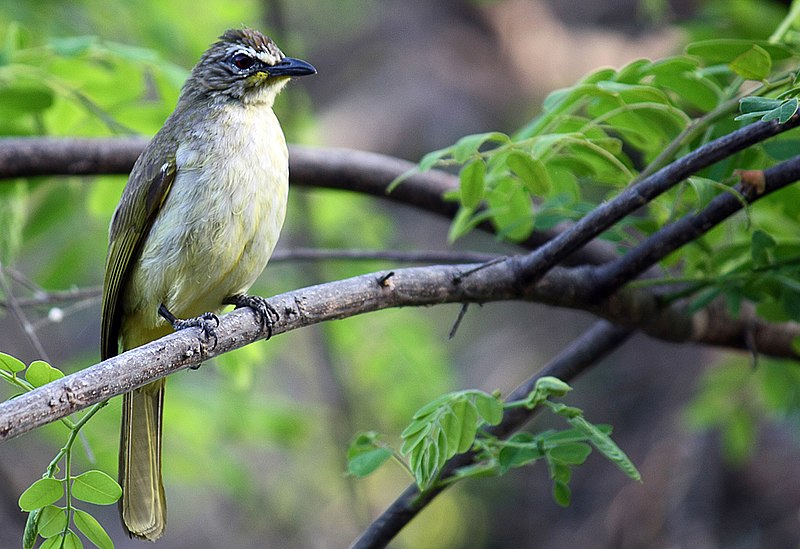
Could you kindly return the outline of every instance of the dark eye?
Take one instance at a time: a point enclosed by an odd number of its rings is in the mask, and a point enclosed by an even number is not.
[[[231,59],[231,63],[237,68],[241,70],[247,70],[255,64],[255,61],[256,60],[244,53],[236,53]]]

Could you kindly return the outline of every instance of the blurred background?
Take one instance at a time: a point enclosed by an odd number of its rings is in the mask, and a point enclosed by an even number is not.
[[[2,105],[5,74],[0,70],[0,127],[2,135],[153,135],[174,105],[180,85],[203,50],[227,28],[249,24],[272,35],[286,54],[313,62],[320,74],[293,84],[275,106],[290,142],[376,151],[413,160],[473,132],[517,130],[537,114],[544,96],[594,69],[679,52],[689,40],[720,36],[766,38],[785,13],[785,3],[762,0],[387,0],[381,1],[135,0],[0,0],[0,45],[19,50],[23,75],[34,94],[43,79],[60,91],[35,113],[20,113]],[[448,340],[459,306],[386,311],[293,332],[241,350],[168,380],[163,467],[171,517],[161,547],[346,547],[411,481],[402,468],[390,463],[365,481],[345,476],[347,442],[359,430],[377,430],[395,445],[415,409],[442,393],[467,387],[509,393],[593,322],[588,315],[528,304],[498,303],[471,308],[455,337]],[[392,543],[395,548],[518,547],[799,547],[800,480],[797,420],[766,415],[748,389],[753,380],[747,357],[637,337],[580,380],[566,402],[584,409],[590,421],[615,425],[615,439],[641,469],[645,482],[634,485],[608,462],[594,455],[574,474],[572,506],[563,510],[552,501],[547,470],[543,465],[518,470],[501,479],[463,482],[443,494]],[[95,287],[102,283],[108,223],[126,178],[122,177],[42,179],[4,184],[6,227],[20,227],[15,241],[9,231],[2,251],[7,292],[24,299],[36,291]],[[294,189],[279,252],[299,247],[448,250],[446,220],[341,191]],[[16,502],[19,494],[43,472],[67,434],[58,423],[0,446],[0,547],[18,546],[25,519]],[[96,363],[99,355],[99,298],[26,311],[50,362],[68,372]],[[272,262],[252,292],[267,295],[396,265],[378,261],[305,263]],[[85,428],[90,452],[79,451],[78,466],[116,471],[120,402],[114,401]],[[0,350],[28,361],[41,358],[12,314],[0,316]],[[741,388],[742,402],[731,402],[732,417],[711,421],[704,413],[718,386]],[[120,548],[141,546],[125,538],[113,507],[92,509]],[[497,252],[512,250],[489,235],[475,234],[457,242],[457,249]],[[9,398],[14,389],[0,386],[0,397]],[[777,366],[764,360],[759,376]],[[552,423],[537,419],[536,430]]]

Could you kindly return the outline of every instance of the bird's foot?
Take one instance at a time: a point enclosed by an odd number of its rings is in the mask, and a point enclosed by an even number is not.
[[[255,296],[244,294],[238,294],[227,298],[222,303],[234,305],[237,308],[247,307],[253,310],[262,329],[266,330],[268,339],[272,336],[274,324],[279,321],[279,316],[277,312],[268,302],[265,298],[259,296]]]
[[[175,331],[179,331],[192,327],[199,327],[202,335],[200,339],[203,349],[207,346],[209,341],[214,340],[211,349],[217,346],[218,340],[216,333],[216,329],[219,325],[219,319],[216,314],[209,312],[204,313],[196,317],[187,319],[180,319],[176,317],[169,311],[165,305],[161,304],[158,311],[160,316],[169,322]],[[199,364],[190,368],[195,369],[199,368]]]

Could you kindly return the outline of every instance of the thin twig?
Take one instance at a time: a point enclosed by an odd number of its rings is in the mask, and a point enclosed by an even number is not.
[[[35,329],[17,302],[15,295],[6,277],[4,266],[0,263],[0,285],[5,296],[10,310],[20,326],[22,326],[24,332],[35,352],[41,359],[50,362],[48,355],[36,333]]]

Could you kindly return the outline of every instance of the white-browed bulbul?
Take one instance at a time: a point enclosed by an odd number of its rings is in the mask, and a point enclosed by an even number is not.
[[[184,85],[175,110],[136,161],[111,223],[102,308],[101,354],[104,359],[164,336],[171,330],[201,324],[226,304],[252,307],[268,322],[266,301],[245,293],[263,270],[275,246],[284,221],[288,190],[288,153],[283,132],[271,108],[276,96],[291,78],[316,73],[310,63],[286,57],[270,38],[252,29],[228,30],[204,53]],[[166,504],[161,475],[162,412],[165,382],[163,378],[124,395],[118,476],[123,490],[120,507],[123,524],[131,536],[152,541],[162,536],[166,523]]]

